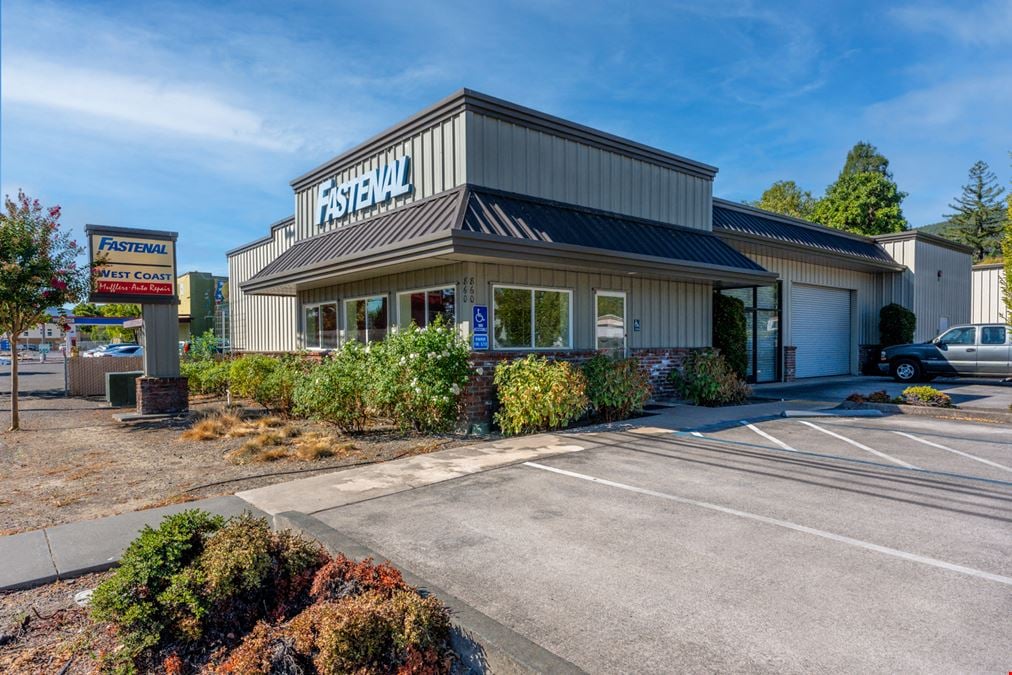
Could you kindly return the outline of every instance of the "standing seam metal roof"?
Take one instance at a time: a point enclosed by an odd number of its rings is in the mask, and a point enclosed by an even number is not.
[[[408,245],[412,242],[444,233],[449,237],[457,231],[530,242],[550,243],[598,249],[602,251],[671,259],[672,264],[684,262],[717,266],[749,272],[766,272],[762,267],[709,232],[650,221],[517,195],[468,186],[455,189],[442,194],[297,243],[267,265],[249,281],[291,273],[313,266],[396,244]]]
[[[808,227],[772,217],[720,206],[715,203],[713,207],[713,226],[715,230],[721,230],[755,236],[804,248],[864,258],[872,261],[895,264],[895,260],[872,240],[864,240],[830,232],[822,228]]]

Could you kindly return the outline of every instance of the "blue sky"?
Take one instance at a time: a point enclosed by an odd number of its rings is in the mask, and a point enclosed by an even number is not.
[[[64,223],[81,231],[85,223],[177,230],[180,268],[225,273],[225,250],[265,234],[268,223],[293,212],[289,180],[357,142],[465,86],[716,165],[715,195],[738,200],[756,198],[773,180],[790,178],[818,194],[834,179],[850,146],[859,139],[874,142],[890,160],[897,181],[910,194],[903,209],[913,225],[939,221],[976,159],[986,160],[1007,186],[1012,134],[1012,0],[972,3],[577,2],[518,0],[510,2],[214,2],[60,2],[4,0],[1,10],[0,191],[12,194],[20,187],[48,204],[61,203]]]

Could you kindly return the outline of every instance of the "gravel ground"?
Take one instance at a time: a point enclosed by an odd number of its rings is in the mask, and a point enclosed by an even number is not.
[[[179,436],[191,423],[190,419],[128,424],[116,422],[102,401],[37,392],[22,398],[22,431],[0,433],[0,535],[199,498],[221,495],[291,479],[294,472],[322,471],[432,451],[466,443],[465,438],[407,435],[388,429],[377,429],[360,436],[335,438],[336,445],[351,445],[339,455],[310,462],[287,459],[266,463],[232,464],[223,455],[241,445],[245,439],[223,439],[211,441],[185,441]],[[301,431],[337,432],[331,427],[300,421],[292,423]],[[194,404],[194,410],[205,412],[222,407],[219,401]],[[0,398],[0,418],[6,420],[10,399]]]
[[[93,649],[112,645],[111,636],[87,618],[87,611],[74,601],[75,594],[82,590],[93,589],[111,573],[107,572],[49,584],[34,589],[0,594],[0,673],[94,673]]]

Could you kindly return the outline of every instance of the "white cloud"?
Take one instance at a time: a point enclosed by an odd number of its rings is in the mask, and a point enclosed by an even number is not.
[[[189,83],[172,82],[154,78],[120,74],[106,70],[72,67],[30,58],[12,60],[8,58],[3,63],[3,98],[6,105],[27,105],[93,116],[110,122],[131,124],[157,132],[190,136],[242,144],[277,151],[290,151],[301,142],[289,134],[272,129],[258,113],[230,103],[214,92]]]
[[[891,15],[910,30],[937,34],[965,44],[991,46],[1012,43],[1012,0],[994,0],[976,5],[969,3],[958,3],[952,7],[922,3],[896,8],[891,11]]]

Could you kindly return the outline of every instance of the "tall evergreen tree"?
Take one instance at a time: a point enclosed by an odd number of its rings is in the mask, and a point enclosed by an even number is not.
[[[944,216],[955,225],[954,233],[959,241],[973,248],[975,262],[1000,252],[1002,231],[1005,218],[1005,208],[1001,198],[1004,188],[999,185],[997,178],[985,161],[976,161],[969,171],[969,182],[963,186],[961,194],[949,207],[954,213]]]
[[[759,200],[750,203],[754,206],[769,211],[803,219],[811,219],[816,201],[810,192],[802,189],[792,180],[774,182],[762,195]]]
[[[848,153],[844,166],[841,172],[841,176],[869,172],[878,173],[891,180],[893,176],[889,170],[889,160],[879,152],[875,146],[865,141],[860,141],[854,145]]]

